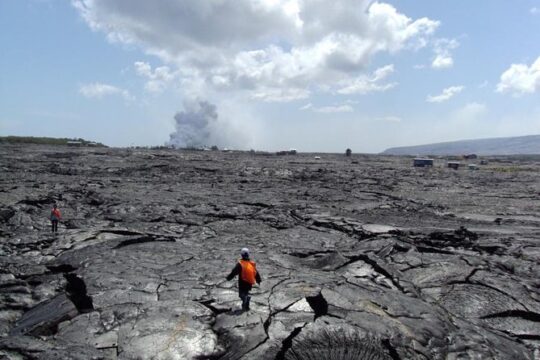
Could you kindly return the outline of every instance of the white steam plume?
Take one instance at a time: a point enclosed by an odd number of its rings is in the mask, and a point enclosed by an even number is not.
[[[201,147],[213,145],[209,144],[213,127],[217,121],[218,117],[216,106],[206,101],[197,101],[184,104],[185,110],[177,113],[174,117],[176,130],[170,134],[170,139],[168,144],[177,147]]]
[[[174,117],[175,121],[175,131],[170,134],[170,139],[166,144],[178,148],[193,147],[197,148],[213,146],[235,148],[243,148],[247,145],[249,136],[247,136],[245,122],[241,121],[234,121],[230,114],[224,118],[218,117],[217,106],[207,101],[201,100],[192,100],[184,102],[184,110],[176,113]]]

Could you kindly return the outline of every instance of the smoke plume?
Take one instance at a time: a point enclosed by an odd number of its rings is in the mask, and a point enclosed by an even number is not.
[[[168,144],[177,147],[203,147],[211,145],[212,135],[217,124],[218,116],[216,106],[206,101],[198,101],[184,104],[185,110],[177,113],[174,117],[176,130],[170,134],[170,139]]]
[[[189,100],[184,103],[184,110],[177,112],[174,117],[175,123],[175,131],[170,134],[170,139],[166,144],[178,148],[196,148],[209,147],[215,145],[221,148],[238,149],[246,149],[246,147],[252,145],[252,140],[254,129],[251,121],[247,121],[244,112],[236,112],[229,107],[225,106],[224,110],[218,115],[217,106],[207,101],[201,100]]]

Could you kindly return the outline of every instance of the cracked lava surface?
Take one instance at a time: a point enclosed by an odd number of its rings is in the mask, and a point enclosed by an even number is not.
[[[540,359],[540,158],[494,158],[478,171],[412,168],[410,158],[369,155],[321,154],[317,161],[312,153],[289,156],[255,153],[127,149],[103,149],[5,145],[0,149],[0,354],[8,359],[357,359]],[[236,281],[225,281],[243,246],[250,248],[264,282],[252,290],[251,311],[241,313]],[[64,215],[57,235],[51,235],[48,214],[55,201]]]

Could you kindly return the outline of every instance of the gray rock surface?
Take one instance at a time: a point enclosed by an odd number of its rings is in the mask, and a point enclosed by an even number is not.
[[[411,168],[410,159],[380,156],[320,154],[318,161],[309,154],[279,157],[260,153],[119,149],[67,149],[59,147],[1,145],[0,154],[0,196],[0,355],[8,359],[253,359],[360,358],[393,359],[540,359],[540,159],[530,158],[493,162],[477,171]],[[252,290],[251,311],[241,312],[236,281],[225,281],[244,246],[249,247],[264,281]],[[55,201],[64,215],[57,235],[50,234],[48,214]]]

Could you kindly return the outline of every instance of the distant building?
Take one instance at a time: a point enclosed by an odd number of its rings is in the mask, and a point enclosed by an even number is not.
[[[315,160],[319,160],[322,158],[319,156],[315,156],[314,158]]]
[[[92,147],[96,147],[99,145],[95,142],[89,142],[87,145],[87,146]]]
[[[487,165],[489,163],[488,160],[481,160],[480,163],[480,165]]]
[[[468,169],[471,170],[477,170],[478,168],[479,167],[475,164],[468,164]]]
[[[459,169],[460,165],[461,165],[460,162],[453,161],[450,161],[447,163],[447,167],[455,170]]]
[[[278,151],[277,150],[276,155],[280,156],[289,155],[295,155],[297,154],[297,150],[295,149],[289,149],[291,150],[286,150]]]
[[[67,141],[67,145],[69,146],[78,147],[82,146],[82,142],[80,141]]]
[[[466,154],[468,155],[463,155],[463,158],[466,159],[476,159],[479,157],[475,154]]]
[[[414,159],[413,160],[413,166],[416,167],[433,167],[433,159],[425,158],[416,158]]]
[[[352,153],[352,150],[349,148],[347,148],[345,152],[345,155],[348,157],[350,157]]]

